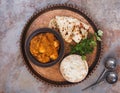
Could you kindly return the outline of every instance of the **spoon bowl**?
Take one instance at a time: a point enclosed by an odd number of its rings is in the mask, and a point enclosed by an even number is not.
[[[113,84],[117,82],[118,78],[118,76],[116,72],[110,71],[108,72],[107,72],[106,76],[106,80],[109,84]]]
[[[105,62],[105,66],[107,69],[111,69],[111,70],[116,68],[116,59],[111,57],[109,58],[107,58]]]

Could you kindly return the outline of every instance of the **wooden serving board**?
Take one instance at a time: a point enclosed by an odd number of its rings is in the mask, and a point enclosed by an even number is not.
[[[34,15],[29,21],[26,25],[21,38],[21,46],[23,57],[27,66],[34,75],[43,80],[48,82],[49,83],[59,85],[71,85],[72,83],[67,82],[63,77],[60,72],[59,68],[60,66],[60,62],[54,65],[55,66],[45,67],[40,67],[34,64],[26,57],[24,47],[24,43],[26,39],[31,33],[40,28],[47,27],[48,27],[50,20],[54,18],[56,16],[65,16],[72,17],[76,18],[85,23],[89,25],[90,27],[89,32],[93,33],[98,30],[97,29],[96,27],[88,17],[78,10],[74,8],[70,7],[66,5],[57,5],[55,6],[51,6],[43,10],[42,10]],[[87,55],[87,60],[89,68],[89,72],[88,75],[92,72],[99,59],[100,56],[101,46],[100,42],[97,42],[97,45],[94,50],[92,54]],[[69,55],[70,49],[70,45],[68,43],[64,42],[65,44],[65,52],[64,56]]]

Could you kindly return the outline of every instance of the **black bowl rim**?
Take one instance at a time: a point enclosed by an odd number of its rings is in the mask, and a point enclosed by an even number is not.
[[[57,63],[58,62],[60,62],[60,59],[61,61],[64,55],[64,42],[62,36],[56,31],[52,29],[48,28],[40,28],[34,31],[34,32],[29,35],[25,42],[25,48],[26,54],[31,61],[33,63],[38,66],[44,67],[48,67],[53,65]],[[33,37],[41,33],[47,33],[48,32],[53,33],[57,39],[60,43],[59,55],[57,59],[50,62],[44,63],[41,62],[36,59],[30,52],[30,42]]]

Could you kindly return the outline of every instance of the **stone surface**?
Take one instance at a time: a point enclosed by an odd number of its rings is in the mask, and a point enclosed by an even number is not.
[[[116,57],[118,61],[117,72],[120,77],[120,39],[120,0],[0,0],[0,93],[120,93],[120,78],[119,79],[117,83],[113,85],[110,85],[105,82],[104,82],[97,87],[93,89],[89,89],[85,91],[81,91],[81,89],[88,85],[89,85],[96,81],[97,78],[102,70],[104,66],[103,64],[104,60],[104,58],[108,56],[112,56]],[[70,87],[66,88],[58,88],[47,85],[35,79],[29,72],[26,68],[23,62],[23,60],[20,53],[20,47],[19,45],[20,37],[23,27],[27,21],[32,15],[35,11],[39,10],[39,9],[51,4],[57,4],[60,3],[66,3],[75,4],[84,11],[89,14],[94,22],[98,25],[99,29],[103,30],[104,34],[103,38],[104,50],[102,58],[100,64],[97,68],[95,72],[90,76],[90,78],[83,82],[75,86]]]

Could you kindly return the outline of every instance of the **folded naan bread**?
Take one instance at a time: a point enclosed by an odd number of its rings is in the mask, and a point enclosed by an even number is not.
[[[55,18],[50,21],[49,26],[51,28],[56,29],[54,30],[59,30],[59,31],[66,42],[71,43],[72,41],[76,41],[74,42],[79,43],[81,40],[82,39],[86,38],[88,33],[89,27],[88,25],[75,18],[71,17],[61,16],[56,16]]]

